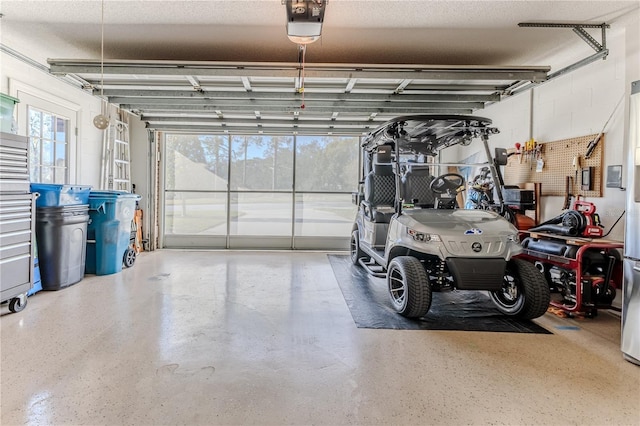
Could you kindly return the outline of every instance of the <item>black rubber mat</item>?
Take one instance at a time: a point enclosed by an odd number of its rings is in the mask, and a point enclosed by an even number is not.
[[[504,315],[497,310],[486,292],[474,291],[434,292],[431,307],[427,315],[419,319],[409,319],[395,313],[388,295],[385,279],[372,277],[363,268],[352,265],[348,256],[340,255],[328,255],[334,273],[357,327],[362,328],[389,329],[485,331],[496,332],[533,333],[553,334],[547,330],[531,321],[515,319]]]

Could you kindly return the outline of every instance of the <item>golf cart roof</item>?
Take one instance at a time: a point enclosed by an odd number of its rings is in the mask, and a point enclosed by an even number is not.
[[[383,145],[390,145],[397,148],[401,154],[420,154],[434,156],[441,149],[458,144],[467,145],[476,137],[486,136],[498,132],[496,128],[490,127],[492,121],[486,118],[464,115],[409,115],[397,117],[387,122],[371,132],[364,138],[362,146],[368,151],[376,151],[377,147]]]

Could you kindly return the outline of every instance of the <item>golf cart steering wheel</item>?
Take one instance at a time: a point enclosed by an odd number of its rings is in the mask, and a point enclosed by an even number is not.
[[[430,189],[437,194],[447,194],[452,195],[456,193],[458,189],[464,185],[464,179],[461,175],[454,173],[446,173],[434,178],[430,185]]]

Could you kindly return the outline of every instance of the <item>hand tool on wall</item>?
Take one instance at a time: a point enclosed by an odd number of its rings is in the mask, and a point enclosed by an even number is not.
[[[610,121],[613,117],[619,106],[624,98],[624,94],[615,106],[613,111],[605,123],[602,129],[596,137],[588,144],[586,153],[585,154],[585,159],[589,159],[592,156],[593,152],[602,136],[606,128]]]
[[[577,182],[578,175],[578,171],[580,168],[581,164],[580,160],[580,156],[577,155],[573,157],[572,163],[572,167],[574,170],[575,171],[574,182]]]
[[[565,196],[562,209],[566,210],[570,208],[572,193],[571,195],[572,181],[572,177],[570,176],[566,176],[565,185]]]

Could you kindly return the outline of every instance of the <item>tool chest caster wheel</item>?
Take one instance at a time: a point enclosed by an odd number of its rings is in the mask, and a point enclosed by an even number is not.
[[[128,248],[125,252],[123,260],[124,265],[128,268],[133,266],[134,263],[136,258],[136,252],[132,248]]]
[[[27,303],[27,298],[26,294],[22,294],[12,299],[11,299],[9,303],[9,310],[14,313],[20,312],[21,311],[26,307]]]

